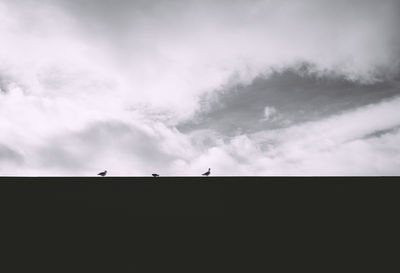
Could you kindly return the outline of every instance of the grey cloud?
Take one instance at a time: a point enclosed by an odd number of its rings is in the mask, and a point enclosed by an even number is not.
[[[378,130],[372,133],[365,135],[362,139],[378,138],[384,136],[388,134],[395,134],[399,132],[400,126],[399,124],[399,126],[395,126],[395,127],[383,130]]]
[[[75,154],[71,151],[66,148],[67,145],[76,145],[73,143],[69,143],[65,142],[63,143],[49,143],[45,146],[38,149],[36,149],[36,153],[39,160],[34,164],[39,164],[43,168],[61,167],[67,170],[84,170],[87,166],[87,159],[83,159],[82,157],[77,154]]]
[[[8,90],[8,80],[3,78],[3,77],[0,76],[0,92],[6,93]]]
[[[308,121],[323,120],[311,134],[326,130],[323,118],[365,105],[374,104],[399,94],[400,81],[399,0],[281,1],[205,1],[51,0],[2,0],[0,4],[0,36],[7,37],[0,46],[0,66],[16,78],[15,82],[27,87],[30,96],[21,93],[2,102],[3,129],[10,130],[3,135],[7,142],[16,134],[15,142],[27,146],[34,158],[27,158],[33,165],[31,172],[56,168],[82,172],[106,164],[123,162],[125,167],[134,162],[140,167],[151,166],[161,167],[176,159],[175,170],[200,167],[211,161],[221,166],[227,172],[246,160],[242,157],[257,151],[249,140],[238,141],[231,149],[242,154],[232,156],[224,150],[223,137],[278,129],[277,137],[272,139],[281,145],[282,139],[280,128]],[[139,108],[144,105],[156,113],[168,114],[190,118],[190,109],[196,109],[199,96],[203,106],[194,118],[178,126],[179,131],[188,133],[181,138],[194,146],[194,156],[188,156],[184,148],[179,155],[166,151],[166,146],[181,146],[179,135],[169,131],[165,146],[159,143],[159,139],[124,121],[138,118],[122,109]],[[283,147],[282,151],[302,160],[312,156],[308,146],[297,154],[299,144],[288,136],[289,148]],[[300,60],[316,64],[312,66],[283,69]],[[342,132],[346,132],[352,126],[344,116],[335,126],[343,125]],[[0,81],[1,91],[9,89],[8,77],[2,77]],[[266,168],[263,159],[268,163],[270,154],[261,154],[259,168]],[[274,109],[269,119],[265,119],[265,106]],[[3,158],[13,158],[13,151],[5,149]],[[358,122],[368,122],[369,116],[354,119]],[[228,80],[236,72],[238,76],[233,83]],[[146,120],[151,122],[154,118],[143,112]],[[320,142],[317,134],[309,143]],[[28,128],[34,133],[31,139],[26,132]],[[177,124],[180,118],[172,118],[171,124]],[[348,138],[366,135],[365,131],[359,133]],[[111,118],[115,121],[96,123]],[[79,131],[67,131],[83,127],[89,125]],[[273,74],[263,74],[275,68]],[[392,141],[384,145],[393,148]],[[370,134],[376,128],[366,130]],[[32,153],[30,147],[38,147]]]
[[[184,132],[208,128],[226,135],[234,135],[238,133],[250,133],[263,130],[281,128],[301,122],[316,120],[354,108],[379,102],[400,94],[399,82],[383,81],[371,84],[365,84],[349,80],[342,75],[327,72],[323,76],[308,63],[297,67],[290,67],[281,71],[275,71],[266,76],[261,75],[253,80],[249,85],[240,84],[226,89],[220,89],[210,96],[203,96],[203,107],[192,120],[181,124],[177,127]],[[275,119],[263,120],[265,107],[274,107],[277,111]]]
[[[135,51],[151,49],[155,55],[158,49],[172,43],[186,43],[196,51],[202,52],[206,46],[202,44],[196,45],[198,36],[208,40],[214,44],[215,49],[222,54],[224,49],[231,50],[243,43],[236,50],[243,53],[242,58],[273,58],[258,48],[258,44],[264,45],[266,51],[278,56],[278,62],[284,62],[287,55],[296,58],[314,58],[306,61],[316,62],[333,55],[339,63],[345,61],[357,63],[361,66],[372,64],[379,66],[388,73],[392,73],[399,68],[400,39],[397,28],[400,23],[398,12],[400,8],[400,2],[396,0],[349,0],[330,1],[326,0],[282,1],[241,0],[229,1],[163,0],[151,1],[137,0],[133,1],[123,0],[43,0],[41,5],[57,7],[73,18],[76,23],[77,30],[82,32],[97,43],[106,43],[117,53],[128,55]],[[8,1],[20,9],[26,8],[26,3],[37,5],[37,1],[25,0],[21,2]],[[255,60],[250,60],[252,66]],[[316,51],[315,55],[310,51]]]
[[[92,57],[89,63],[96,67],[107,67],[111,78],[121,78],[122,84],[142,98],[162,107],[166,100],[177,109],[181,98],[194,106],[197,95],[212,90],[225,83],[232,73],[244,74],[242,81],[248,80],[270,68],[286,65],[300,59],[317,64],[323,69],[338,70],[350,78],[360,77],[372,81],[377,77],[399,74],[400,41],[397,27],[400,23],[398,12],[400,2],[395,0],[373,1],[352,0],[326,1],[309,0],[301,1],[185,1],[69,0],[48,0],[42,1],[24,0],[20,1],[5,1],[11,6],[16,7],[12,17],[20,11],[22,19],[29,21],[29,14],[35,14],[32,26],[39,19],[45,20],[49,12],[41,14],[41,8],[52,7],[70,19],[64,21],[54,18],[37,27],[47,28],[50,22],[64,30],[69,30],[65,36],[72,40],[76,39],[88,48]]]
[[[23,155],[7,146],[0,144],[0,162],[2,163],[6,163],[4,162],[10,163],[10,162],[15,164],[20,165],[24,163],[24,157]]]
[[[156,139],[155,139],[138,129],[118,121],[111,121],[107,122],[103,122],[90,126],[77,136],[78,140],[83,144],[91,146],[89,152],[95,154],[104,150],[116,148],[120,149],[121,153],[126,153],[134,155],[141,158],[146,161],[153,162],[156,164],[161,164],[172,157],[162,152]],[[116,156],[119,154],[118,150],[116,150]]]
[[[311,122],[307,122],[284,128],[272,130],[265,130],[252,134],[244,134],[233,137],[227,138],[222,142],[216,143],[202,155],[200,162],[212,161],[220,173],[224,172],[238,174],[254,173],[268,175],[398,175],[400,165],[398,143],[400,135],[398,130],[400,119],[396,114],[400,103],[400,96],[389,100],[351,110],[340,114],[327,117]],[[208,135],[207,130],[203,133]]]
[[[10,90],[10,85],[15,84],[14,80],[8,75],[5,73],[0,73],[0,94],[3,93],[8,93]]]
[[[146,164],[151,168],[162,168],[176,158],[176,157],[163,151],[155,138],[150,136],[139,129],[119,121],[105,121],[92,124],[86,128],[78,132],[52,137],[45,146],[39,147],[36,151],[41,166],[53,168],[58,167],[68,169],[72,171],[78,171],[91,170],[96,162],[119,161],[123,167],[129,165],[129,159],[138,159]],[[139,167],[132,165],[132,171]]]

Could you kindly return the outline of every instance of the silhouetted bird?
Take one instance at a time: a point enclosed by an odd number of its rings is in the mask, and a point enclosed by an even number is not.
[[[104,171],[97,174],[101,176],[103,177],[107,174],[107,170]]]
[[[209,167],[208,171],[202,174],[204,176],[209,176],[210,174],[210,169]]]
[[[159,174],[153,173],[152,176],[155,177],[159,177]]]

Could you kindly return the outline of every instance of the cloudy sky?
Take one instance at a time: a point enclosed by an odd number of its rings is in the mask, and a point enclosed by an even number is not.
[[[110,175],[123,176],[149,175],[154,172],[164,175],[199,175],[210,167],[213,175],[400,175],[400,33],[400,0],[388,0],[163,0],[0,0],[0,175],[94,175],[107,168]]]

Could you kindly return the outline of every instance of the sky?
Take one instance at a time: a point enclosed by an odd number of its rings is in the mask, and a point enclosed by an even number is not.
[[[111,176],[184,175],[199,175],[211,168],[211,175],[287,176],[400,175],[400,33],[400,2],[396,0],[218,0],[149,0],[0,0],[0,175],[37,176],[92,176],[106,169]]]

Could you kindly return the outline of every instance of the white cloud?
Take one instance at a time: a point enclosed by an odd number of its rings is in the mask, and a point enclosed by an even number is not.
[[[400,123],[400,117],[396,113],[400,103],[400,97],[392,100],[346,112],[340,115],[336,115],[313,122],[305,123],[283,129],[262,132],[248,136],[251,144],[241,145],[245,150],[236,146],[236,138],[227,144],[226,148],[236,154],[240,154],[244,151],[249,162],[245,164],[248,168],[244,173],[248,172],[260,174],[295,175],[399,175],[400,159],[399,150],[395,142],[400,140],[400,130],[389,132],[381,136],[366,138],[364,137],[375,132],[399,127]],[[248,150],[249,146],[253,148]]]
[[[7,22],[1,31],[2,40],[1,51],[6,53],[2,58],[2,63],[9,63],[8,71],[15,69],[14,75],[29,86],[36,85],[43,89],[43,83],[66,84],[75,92],[88,92],[95,83],[109,84],[112,90],[107,91],[123,96],[126,104],[148,103],[160,109],[175,112],[178,119],[188,117],[197,106],[196,101],[199,94],[212,91],[228,81],[235,72],[239,75],[238,81],[248,81],[260,73],[268,71],[268,67],[283,67],[303,59],[315,63],[319,69],[333,69],[351,78],[369,80],[376,78],[376,70],[383,70],[386,74],[398,68],[400,50],[397,29],[399,18],[397,13],[398,1],[313,1],[233,1],[228,5],[223,1],[205,1],[200,4],[194,1],[159,2],[118,1],[118,5],[111,5],[106,1],[45,1],[39,4],[27,0],[20,2],[3,0],[2,21]]]
[[[0,132],[1,158],[10,157],[18,158],[9,167],[2,163],[1,171],[10,174],[89,174],[110,165],[115,174],[147,174],[151,162],[168,174],[204,172],[210,166],[215,174],[260,174],[275,170],[281,174],[293,172],[318,173],[325,167],[322,158],[332,166],[350,172],[343,163],[352,159],[356,162],[354,172],[392,173],[398,161],[397,157],[385,150],[397,140],[397,134],[376,139],[351,141],[365,133],[399,124],[394,112],[399,102],[394,101],[313,123],[300,125],[286,130],[265,133],[263,137],[272,142],[272,150],[262,151],[265,140],[256,142],[253,136],[239,136],[224,144],[223,136],[213,135],[209,137],[183,135],[172,127],[181,120],[190,118],[198,105],[198,96],[212,91],[229,82],[236,73],[235,81],[245,83],[274,67],[283,67],[304,60],[315,63],[318,70],[331,69],[350,78],[367,81],[372,81],[381,74],[398,73],[399,51],[397,1],[307,1],[303,2],[275,1],[235,1],[229,5],[224,2],[160,2],[120,1],[121,9],[116,5],[111,8],[103,1],[98,1],[92,8],[79,1],[22,1],[0,0]],[[126,131],[113,127],[95,142],[85,133],[92,125],[105,123],[126,124]],[[381,160],[379,164],[370,168],[369,163],[348,154],[356,151]],[[266,119],[275,116],[273,107],[264,112]],[[157,161],[152,153],[159,153],[165,160],[165,165]],[[100,157],[93,153],[104,146]],[[309,171],[312,166],[317,170]]]
[[[351,175],[399,175],[400,165],[400,149],[397,144],[400,140],[400,121],[400,117],[396,114],[400,103],[400,97],[391,100],[338,114],[312,122],[308,122],[281,129],[266,131],[248,135],[241,135],[214,142],[198,142],[202,137],[206,139],[211,134],[206,129],[193,134],[191,138],[194,150],[197,155],[188,157],[181,153],[181,159],[170,172],[177,174],[195,175],[211,166],[213,175]],[[373,134],[376,132],[385,132],[382,134]]]

